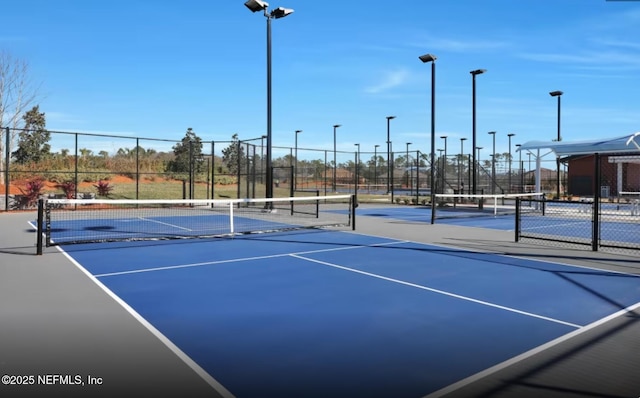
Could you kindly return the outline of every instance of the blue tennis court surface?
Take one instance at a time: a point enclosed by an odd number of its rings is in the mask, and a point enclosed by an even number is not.
[[[612,314],[640,302],[640,278],[631,275],[429,245],[344,232],[311,230],[302,232],[246,235],[228,239],[86,244],[65,247],[67,253],[201,367],[233,396],[241,398],[269,396],[290,397],[421,397],[573,332],[578,332]]]

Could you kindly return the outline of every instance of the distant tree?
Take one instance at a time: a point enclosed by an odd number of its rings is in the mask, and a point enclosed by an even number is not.
[[[240,166],[244,161],[244,149],[240,143],[237,133],[232,135],[232,141],[228,147],[222,150],[223,157],[223,161],[227,168],[230,174],[237,174],[238,170],[239,162]]]
[[[48,143],[50,139],[50,133],[45,129],[46,123],[45,113],[39,112],[39,106],[35,106],[25,114],[23,118],[25,125],[24,129],[19,132],[18,139],[18,149],[11,154],[17,163],[22,164],[33,162],[38,162],[50,156],[50,151],[51,147]]]
[[[81,155],[81,158],[86,158],[90,157],[93,153],[93,151],[87,148],[80,148],[79,151]]]
[[[39,85],[32,82],[30,78],[29,66],[27,62],[18,58],[13,57],[10,53],[0,50],[0,128],[0,164],[4,164],[4,153],[13,153],[12,149],[15,144],[15,139],[24,120],[22,116],[27,109],[37,101]],[[6,141],[6,127],[10,127],[9,148],[4,148]],[[5,173],[0,173],[0,184],[4,183]]]
[[[191,169],[193,173],[199,173],[204,171],[205,166],[202,151],[203,146],[202,141],[195,133],[192,128],[188,128],[186,133],[181,142],[173,146],[173,150],[175,158],[167,163],[167,171],[178,173],[188,173]]]

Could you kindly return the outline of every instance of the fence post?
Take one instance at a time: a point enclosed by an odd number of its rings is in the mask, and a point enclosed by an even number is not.
[[[519,242],[520,231],[521,203],[521,199],[518,197],[516,197],[515,208],[515,242]]]
[[[206,171],[211,173],[211,185],[210,190],[211,199],[215,199],[215,195],[214,197],[215,191],[215,142],[211,140],[211,166],[210,170]]]
[[[10,183],[10,175],[9,171],[10,161],[10,152],[9,148],[10,142],[10,131],[7,126],[5,129],[5,168],[4,172],[5,174],[4,178],[5,186],[5,211],[9,211],[9,205]]]
[[[595,178],[594,185],[594,199],[592,205],[592,251],[598,251],[599,236],[600,222],[599,218],[600,202],[601,197],[600,193],[601,179],[600,173],[601,165],[601,158],[599,153],[594,153],[594,174]]]
[[[140,147],[139,142],[139,138],[136,138],[136,155],[135,153],[136,159],[136,187],[135,198],[139,200],[139,190],[140,172],[139,151]]]
[[[74,174],[74,179],[75,187],[74,198],[77,198],[77,192],[79,184],[79,172],[78,167],[79,169],[78,144],[78,133],[74,133],[75,141],[75,158],[74,169],[75,167]]]
[[[43,255],[43,234],[44,212],[44,201],[43,197],[38,199],[37,222],[37,239],[36,243],[37,249],[37,255]]]

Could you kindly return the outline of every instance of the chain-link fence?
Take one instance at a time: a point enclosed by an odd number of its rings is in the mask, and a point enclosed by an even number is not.
[[[107,195],[114,198],[140,199],[265,197],[266,193],[267,172],[266,155],[266,137],[220,141],[198,141],[170,140],[72,132],[49,131],[48,153],[38,157],[18,159],[15,155],[21,130],[3,128],[0,140],[3,144],[0,153],[0,196],[3,200],[0,209],[22,208],[37,193],[61,197],[87,197]],[[472,157],[470,153],[452,154],[437,150],[432,171],[430,154],[410,149],[394,150],[388,158],[385,148],[376,147],[375,151],[360,151],[359,146],[350,151],[272,146],[272,157],[274,194],[310,191],[325,195],[333,193],[358,193],[364,201],[369,197],[378,202],[421,204],[429,201],[431,193],[472,193],[475,184],[475,193],[521,193],[539,191],[548,193],[548,197],[566,198],[570,194],[579,194],[588,183],[585,176],[568,174],[566,164],[561,163],[559,183],[555,159],[541,161],[539,190],[536,186],[536,163],[530,154],[491,154],[488,161],[478,150],[476,167],[471,167]],[[582,160],[571,158],[572,169],[579,169]],[[609,186],[609,192],[622,189],[603,181],[603,186]],[[293,168],[293,176],[277,168],[288,167]]]
[[[559,246],[586,246],[595,251],[603,249],[623,252],[640,250],[640,235],[638,229],[640,222],[640,156],[607,156],[595,154],[580,157],[579,162],[574,164],[568,175],[568,189],[573,194],[567,194],[560,200],[542,200],[534,201],[535,206],[528,206],[529,211],[517,210],[516,240],[543,240]]]

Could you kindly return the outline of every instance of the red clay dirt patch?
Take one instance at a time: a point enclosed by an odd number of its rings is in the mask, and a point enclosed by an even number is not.
[[[13,180],[9,186],[9,195],[16,195],[23,194],[21,190],[26,190],[26,186],[29,180]],[[131,184],[135,183],[135,180],[129,177],[117,175],[107,180],[110,184]],[[148,184],[162,182],[182,184],[182,180],[173,180],[156,177],[152,180],[142,178],[139,183],[143,184],[148,183]],[[57,191],[59,190],[58,183],[49,181],[45,181],[45,185],[43,191],[48,192]],[[97,182],[80,182],[78,188],[78,192],[91,190]],[[5,194],[5,185],[0,184],[0,195]]]

